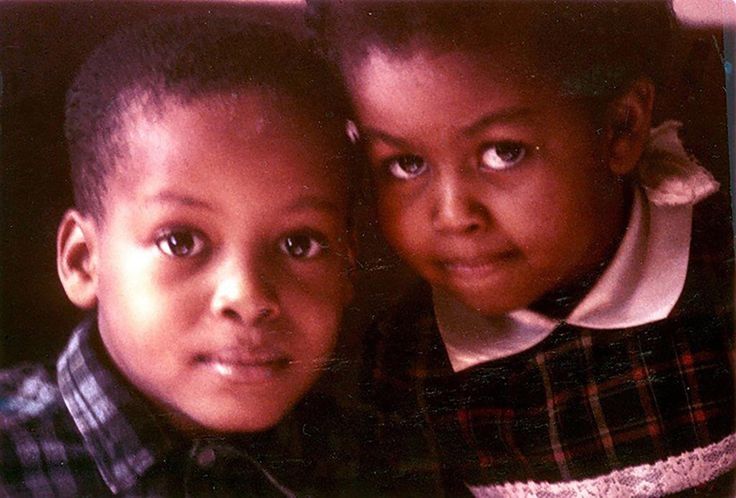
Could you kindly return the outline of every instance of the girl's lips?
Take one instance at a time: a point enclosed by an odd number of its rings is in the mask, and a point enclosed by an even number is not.
[[[450,258],[440,261],[441,268],[446,272],[459,278],[472,280],[480,278],[485,278],[515,257],[517,253],[511,249],[507,251],[501,251],[487,255],[478,257],[467,257]]]
[[[505,250],[491,253],[486,255],[462,257],[450,257],[441,259],[440,262],[445,266],[451,268],[472,268],[489,266],[508,259],[515,256],[516,251],[512,250]]]

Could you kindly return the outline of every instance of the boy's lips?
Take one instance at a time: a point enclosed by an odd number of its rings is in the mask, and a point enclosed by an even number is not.
[[[277,351],[269,352],[254,352],[236,348],[216,352],[196,355],[194,359],[196,365],[203,367],[218,376],[230,382],[246,384],[254,384],[264,382],[272,378],[288,367],[293,361],[285,354]]]

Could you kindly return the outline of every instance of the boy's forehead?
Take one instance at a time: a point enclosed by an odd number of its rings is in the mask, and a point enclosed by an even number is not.
[[[161,136],[148,136],[154,128],[160,130],[167,127],[175,127],[178,123],[194,125],[201,123],[209,123],[207,129],[211,134],[246,132],[255,138],[260,133],[268,131],[297,132],[314,141],[314,137],[309,137],[315,129],[314,123],[319,122],[320,134],[330,139],[329,133],[340,129],[336,125],[334,130],[324,122],[323,110],[309,102],[300,100],[284,91],[264,86],[248,86],[208,93],[192,97],[183,97],[173,94],[153,102],[136,103],[128,107],[125,118],[125,136],[128,141],[154,146]],[[247,128],[242,128],[244,123],[251,125]]]
[[[300,152],[305,160],[289,168],[302,176],[310,171],[304,164],[323,164],[323,170],[329,170],[330,175],[319,175],[318,179],[323,182],[332,177],[344,178],[345,164],[340,161],[340,144],[344,140],[340,126],[318,122],[320,118],[289,96],[270,89],[248,87],[235,90],[208,94],[194,99],[169,98],[154,107],[137,104],[129,107],[121,135],[128,153],[120,155],[115,169],[117,174],[109,180],[124,188],[138,187],[142,182],[152,183],[158,173],[176,168],[182,169],[189,164],[187,156],[193,149],[204,157],[238,153],[245,159],[252,152],[270,151],[274,157]]]

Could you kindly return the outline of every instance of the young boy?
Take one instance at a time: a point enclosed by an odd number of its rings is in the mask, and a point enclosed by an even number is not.
[[[58,231],[58,274],[70,300],[90,315],[74,332],[55,369],[29,365],[3,372],[0,378],[0,495],[66,496],[293,495],[299,489],[313,489],[307,478],[328,489],[334,484],[318,473],[344,457],[330,442],[331,434],[316,430],[308,416],[318,408],[308,403],[294,414],[299,440],[271,430],[301,401],[328,362],[352,287],[346,273],[351,260],[347,155],[339,118],[345,111],[338,86],[331,81],[321,63],[295,41],[270,29],[212,17],[204,19],[167,19],[123,31],[96,50],[83,67],[68,93],[66,123],[76,206],[65,214]],[[339,423],[335,414],[325,424]]]

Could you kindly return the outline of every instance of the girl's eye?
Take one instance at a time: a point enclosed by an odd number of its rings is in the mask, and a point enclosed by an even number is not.
[[[165,233],[156,240],[156,244],[160,251],[166,255],[172,257],[190,257],[201,253],[205,247],[205,241],[201,236],[189,230],[173,230]]]
[[[526,148],[521,144],[517,142],[498,142],[487,146],[481,152],[481,168],[496,171],[504,170],[513,167],[523,160],[526,154]]]
[[[420,175],[427,169],[427,165],[425,161],[421,156],[415,155],[405,155],[392,158],[386,161],[385,163],[388,170],[394,177],[401,179],[410,179]]]
[[[313,258],[318,256],[328,248],[327,244],[323,239],[307,234],[293,234],[283,238],[279,244],[280,250],[289,256],[296,259],[304,259]]]

